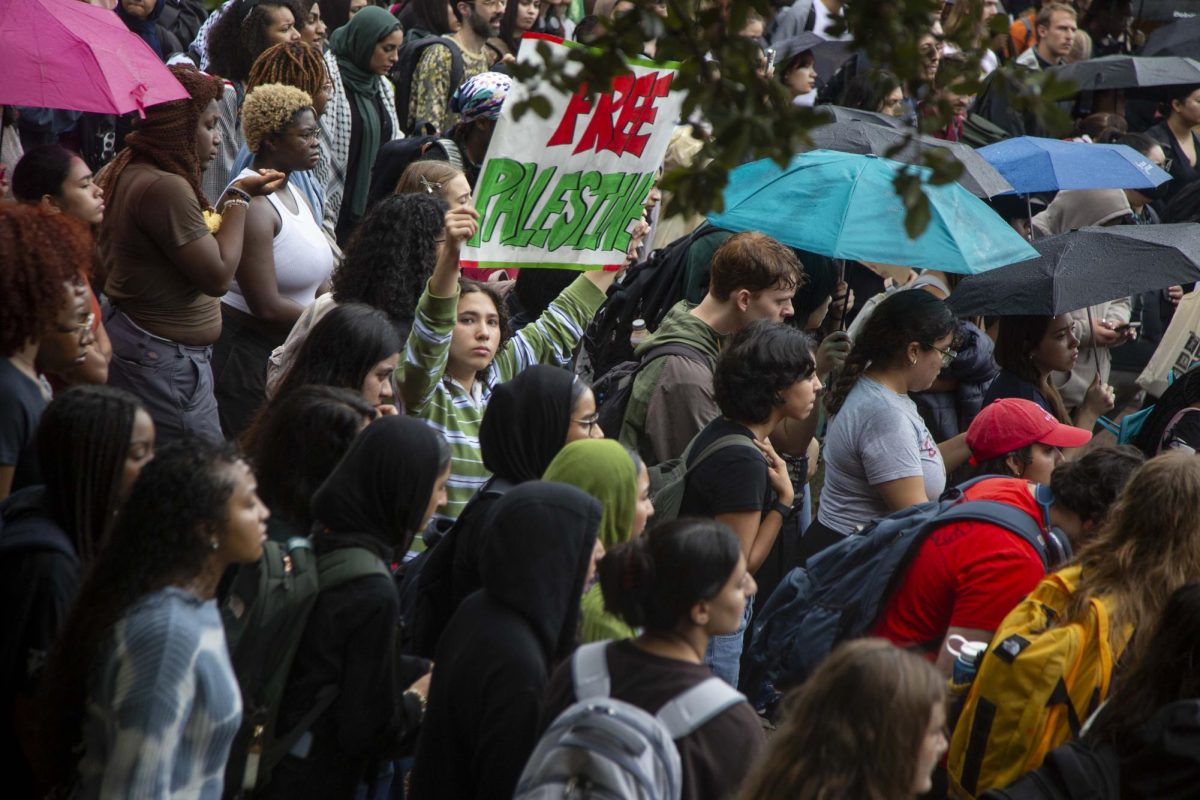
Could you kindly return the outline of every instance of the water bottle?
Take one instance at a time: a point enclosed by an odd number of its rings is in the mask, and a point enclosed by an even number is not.
[[[645,319],[634,319],[632,323],[630,338],[630,344],[635,348],[645,340],[648,335]]]
[[[964,639],[959,648],[952,672],[952,683],[962,685],[971,684],[977,672],[979,664],[988,646],[987,642],[969,641]]]

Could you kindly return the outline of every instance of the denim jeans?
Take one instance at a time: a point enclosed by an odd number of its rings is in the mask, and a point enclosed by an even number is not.
[[[747,600],[741,623],[735,633],[711,637],[704,656],[704,662],[716,676],[724,680],[736,689],[738,685],[745,632],[753,613],[753,596]]]

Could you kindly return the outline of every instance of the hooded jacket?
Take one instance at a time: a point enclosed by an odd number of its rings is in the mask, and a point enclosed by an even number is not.
[[[1034,216],[1032,223],[1034,231],[1041,236],[1055,235],[1091,226],[1103,226],[1133,214],[1124,190],[1106,189],[1102,190],[1075,190],[1061,191],[1044,211]],[[1092,332],[1089,323],[1089,309],[1084,308],[1071,313],[1074,325],[1074,332],[1080,343],[1080,355],[1075,367],[1070,373],[1055,372],[1050,379],[1058,388],[1068,409],[1074,409],[1081,404],[1090,385],[1098,372],[1102,382],[1108,382],[1111,369],[1111,353],[1108,347],[1092,349]],[[1130,297],[1090,306],[1090,317],[1098,322],[1105,320],[1116,325],[1129,322],[1131,313]]]
[[[412,798],[511,798],[520,774],[537,741],[545,687],[551,668],[573,650],[582,589],[601,518],[601,505],[580,490],[563,484],[535,481],[513,488],[496,504],[494,528],[485,545],[483,565],[484,588],[468,597],[455,613],[438,646],[426,718],[422,726],[410,788]]]
[[[386,576],[374,575],[353,580],[318,595],[296,654],[280,707],[279,730],[286,730],[301,721],[318,689],[336,683],[340,691],[330,707],[312,724],[312,745],[306,757],[286,756],[274,772],[270,783],[255,796],[287,798],[351,798],[375,761],[388,760],[411,751],[421,716],[420,699],[403,693],[428,668],[427,662],[397,655],[399,600],[392,582]],[[438,434],[416,419],[394,416],[375,420],[361,432],[312,500],[319,530],[313,539],[317,555],[352,546],[368,550],[389,564],[395,552],[403,553],[414,531],[421,526],[440,468]]]
[[[706,365],[682,356],[669,355],[657,358],[639,371],[634,380],[618,440],[639,454],[647,464],[657,464],[680,456],[692,438],[720,413],[713,392],[712,377],[716,359],[722,346],[723,338],[709,325],[690,313],[694,306],[682,300],[669,311],[657,330],[634,350],[639,358],[655,346],[671,343],[681,343],[696,348],[707,360]]]
[[[936,392],[916,392],[909,394],[935,441],[944,441],[964,432],[984,405],[984,395],[999,371],[993,358],[994,344],[988,336],[971,322],[959,321],[956,339],[957,357],[943,373],[957,382],[954,391]]]

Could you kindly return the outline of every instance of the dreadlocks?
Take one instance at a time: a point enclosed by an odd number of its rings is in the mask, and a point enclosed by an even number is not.
[[[200,183],[202,169],[196,154],[196,132],[201,114],[208,105],[222,96],[224,86],[221,80],[202,73],[191,66],[171,66],[170,70],[188,92],[189,99],[170,102],[149,108],[144,119],[135,121],[135,131],[126,138],[126,147],[98,177],[97,182],[107,196],[111,197],[122,173],[132,161],[147,162],[165,171],[179,175],[189,182],[202,209],[208,209],[210,205],[201,188]]]
[[[329,81],[324,60],[320,52],[316,47],[301,41],[275,44],[261,53],[251,68],[246,88],[248,93],[261,84],[282,84],[295,87],[316,98],[323,86]]]

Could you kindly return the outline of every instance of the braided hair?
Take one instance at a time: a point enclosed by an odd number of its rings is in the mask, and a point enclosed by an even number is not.
[[[202,168],[196,153],[197,126],[204,110],[223,95],[224,85],[220,79],[202,73],[192,66],[176,65],[168,68],[189,93],[189,98],[147,108],[145,119],[135,120],[135,130],[126,139],[126,146],[96,179],[106,196],[111,198],[122,173],[135,159],[179,176],[188,181],[202,209],[209,209],[210,205],[200,185]]]
[[[838,412],[861,375],[872,365],[889,366],[900,360],[911,343],[916,342],[926,347],[956,330],[956,321],[951,310],[943,301],[924,291],[897,291],[878,304],[859,334],[841,372],[833,382],[825,399],[826,407],[831,415]]]
[[[86,567],[93,561],[120,505],[120,490],[135,417],[141,405],[133,395],[118,389],[100,385],[74,387],[59,395],[49,404],[41,418],[37,434],[37,450],[46,489],[45,504],[51,515],[72,540],[81,563]]]
[[[250,69],[246,87],[248,93],[258,86],[265,84],[283,84],[298,88],[315,98],[329,79],[324,59],[317,48],[302,41],[296,41],[273,45],[261,53],[254,61]]]

